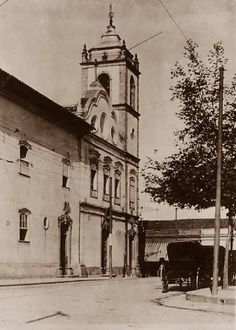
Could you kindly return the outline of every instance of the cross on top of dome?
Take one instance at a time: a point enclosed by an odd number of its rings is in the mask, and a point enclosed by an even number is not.
[[[112,4],[110,4],[109,15],[108,14],[109,20],[109,24],[108,28],[111,27],[115,28],[115,26],[113,26],[113,24],[114,12],[112,10]]]

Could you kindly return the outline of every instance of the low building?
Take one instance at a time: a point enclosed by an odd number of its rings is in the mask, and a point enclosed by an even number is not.
[[[77,220],[79,212],[79,165],[81,150],[78,141],[93,128],[90,125],[74,114],[67,111],[62,107],[2,70],[0,70],[0,175],[1,189],[0,193],[1,211],[0,231],[2,246],[0,253],[0,277],[53,276],[66,273],[72,274],[74,265],[78,265],[78,251],[71,249],[71,242],[79,242],[79,224]]]
[[[197,240],[203,245],[214,245],[214,231],[215,219],[181,219],[176,220],[142,221],[141,229],[143,232],[142,242],[139,243],[143,248],[140,253],[140,264],[143,265],[143,269],[147,268],[145,272],[152,275],[156,275],[158,269],[162,258],[168,261],[167,248],[168,243],[175,241],[188,241]],[[220,245],[225,246],[228,229],[228,219],[221,219],[220,224]],[[230,249],[235,250],[236,248],[236,233],[233,228],[231,236]]]

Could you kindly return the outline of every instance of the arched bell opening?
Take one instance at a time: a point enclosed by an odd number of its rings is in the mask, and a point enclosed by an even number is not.
[[[98,76],[98,80],[103,87],[106,91],[109,96],[110,96],[110,87],[111,89],[110,82],[110,78],[108,74],[104,73],[103,73]]]

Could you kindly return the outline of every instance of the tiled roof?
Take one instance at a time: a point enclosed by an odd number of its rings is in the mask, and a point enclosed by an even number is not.
[[[15,100],[13,101],[24,106],[30,111],[36,112],[44,118],[68,129],[73,130],[78,134],[82,134],[87,133],[92,130],[92,126],[87,123],[82,119],[75,114],[65,109],[60,105],[45,96],[24,83],[8,73],[1,69],[0,70],[0,93],[6,97]]]
[[[180,219],[176,221],[174,220],[167,220],[159,221],[161,220],[153,221],[143,221],[145,230],[147,235],[149,235],[159,232],[157,231],[177,230],[175,229],[182,230],[194,230],[209,229],[214,228],[215,224],[215,219],[209,218],[203,218],[201,219]],[[220,223],[220,227],[223,228],[227,228],[228,224],[228,219],[221,219]]]

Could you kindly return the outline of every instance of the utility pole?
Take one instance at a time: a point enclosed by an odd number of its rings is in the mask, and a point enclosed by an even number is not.
[[[112,177],[110,177],[109,180],[110,180],[109,184],[109,188],[110,204],[109,224],[109,272],[110,280],[112,277]]]
[[[176,206],[175,211],[175,223],[176,237],[176,242],[178,238],[178,228],[177,217],[177,213],[178,209]]]
[[[222,124],[223,102],[223,86],[224,70],[223,66],[218,70],[220,71],[219,92],[219,106],[218,129],[218,139],[217,162],[217,170],[216,191],[215,214],[215,220],[214,243],[214,248],[213,271],[213,276],[212,295],[218,295],[218,284],[219,262],[219,255],[220,233],[220,229],[221,207],[221,181],[222,159]]]

